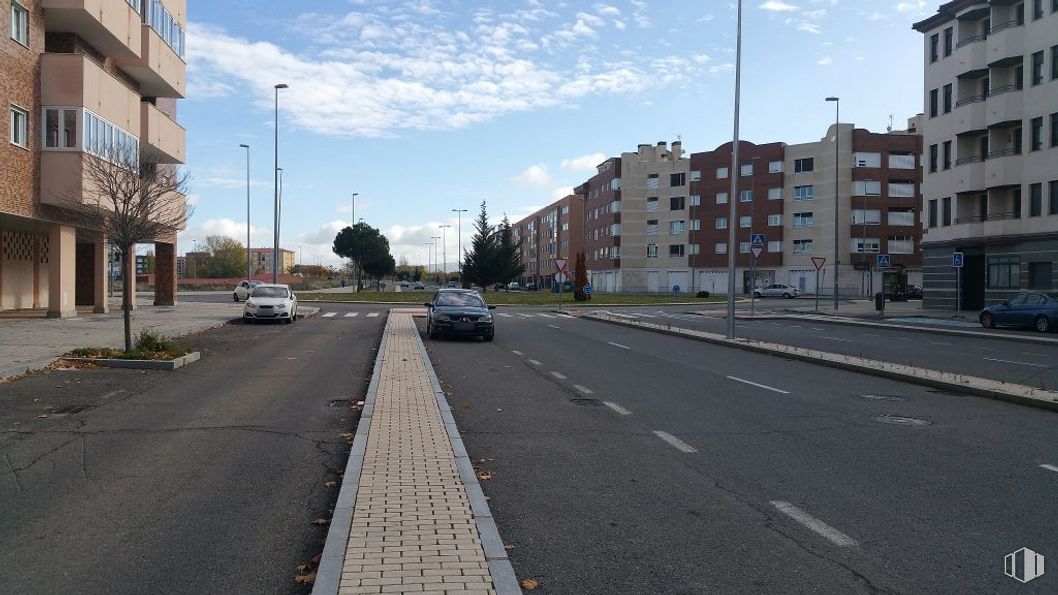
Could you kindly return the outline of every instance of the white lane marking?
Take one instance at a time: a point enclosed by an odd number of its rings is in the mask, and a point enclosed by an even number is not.
[[[564,380],[567,379],[567,375],[566,377],[565,375],[555,371],[551,371],[550,374],[556,378],[560,380]]]
[[[630,350],[630,347],[614,342],[608,342],[609,345],[619,348],[627,350]]]
[[[542,364],[539,360],[531,359],[526,360],[533,365],[537,366],[541,366]]]
[[[338,312],[329,312],[322,315],[322,318],[331,318],[336,316]]]
[[[856,546],[857,542],[852,538],[815,517],[785,501],[771,501],[770,503],[779,510],[801,524],[835,544],[841,547],[849,547]]]
[[[366,315],[369,318],[377,317],[379,316],[379,312],[371,312]]]
[[[823,332],[824,330],[825,329],[812,327],[811,330],[816,331]],[[778,323],[774,323],[772,324],[776,324]]]
[[[575,319],[575,317],[571,315],[565,314],[558,314],[557,316],[561,318],[570,319]]]
[[[581,385],[575,383],[574,388],[584,394],[592,394],[595,392],[590,389]]]
[[[647,314],[637,314],[638,316],[646,318],[656,318],[656,316],[655,315]]]
[[[516,350],[512,350],[512,353],[518,356],[523,356],[524,354],[523,352]]]
[[[798,328],[796,329],[803,328],[799,325],[788,325],[788,328]]]
[[[506,313],[498,313],[499,316],[507,318],[512,318],[513,316],[512,314]]]
[[[359,316],[359,312],[352,312],[344,314],[344,318],[353,318]]]
[[[727,376],[728,379],[753,386],[782,394],[790,394],[789,392],[784,390],[761,384],[740,378],[732,376]]]
[[[1045,365],[1033,363],[1016,361],[1012,360],[999,359],[995,358],[983,357],[984,360],[997,362],[1023,365],[1037,367],[1049,367]]]
[[[951,346],[952,344],[951,343],[936,341],[930,341],[927,343],[934,345],[947,346]]]
[[[544,318],[554,318],[555,316],[551,314],[541,313],[537,313],[537,316]]]
[[[1058,466],[1047,464],[1041,464],[1040,467],[1051,471],[1058,472]]]
[[[693,453],[698,451],[696,449],[685,442],[666,432],[660,431],[654,431],[653,433],[658,437],[678,450],[684,453]]]
[[[973,349],[985,351],[991,351],[994,349],[992,348],[975,346],[974,345]]]
[[[853,342],[851,341],[853,340],[836,337],[830,336],[822,336],[819,338],[836,341],[843,342]]]
[[[605,401],[602,403],[620,415],[624,416],[631,415],[632,412],[615,403],[607,401]]]
[[[524,313],[518,313],[518,316],[524,318],[531,318],[533,317],[532,314]]]
[[[550,328],[559,329],[561,328],[555,325],[548,324],[547,326]]]
[[[112,391],[102,395],[100,398],[103,399],[109,398],[125,392],[125,389],[117,389],[119,390]]]

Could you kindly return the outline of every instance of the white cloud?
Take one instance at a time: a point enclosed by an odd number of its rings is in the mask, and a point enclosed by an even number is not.
[[[246,241],[246,222],[233,220],[229,218],[217,218],[206,220],[188,228],[178,234],[178,243],[185,252],[194,250],[196,239],[200,249],[208,236],[217,235],[229,237],[245,245]],[[272,228],[250,226],[251,246],[272,245]]]
[[[542,163],[538,163],[528,167],[513,179],[514,183],[525,186],[545,188],[552,185],[552,180],[546,164]]]
[[[899,2],[896,6],[896,11],[903,13],[914,13],[923,12],[926,8],[927,3],[926,0],[914,0],[912,1],[907,1]]]
[[[787,3],[780,0],[767,0],[760,5],[760,8],[767,11],[780,12],[789,12],[799,10],[796,6]]]
[[[594,171],[595,167],[606,159],[606,155],[602,153],[592,153],[583,155],[575,158],[562,160],[560,166],[562,170],[566,171],[575,172]]]
[[[817,24],[813,23],[805,22],[797,23],[796,30],[816,34],[821,34],[821,29]]]
[[[831,64],[832,64],[832,58],[829,56],[823,56],[817,61],[817,65],[822,66],[827,66]]]
[[[605,16],[614,17],[619,16],[622,14],[620,9],[614,6],[597,3],[594,6],[595,11],[599,14]]]
[[[552,190],[551,201],[556,201],[569,195],[573,194],[573,187],[564,186],[566,187],[558,187]]]

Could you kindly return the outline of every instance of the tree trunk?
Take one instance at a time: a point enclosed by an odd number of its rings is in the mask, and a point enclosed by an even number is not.
[[[131,253],[134,260],[133,246],[120,246],[122,257],[122,274],[123,280],[122,303],[125,352],[132,351],[131,317],[132,293],[134,292],[136,283],[135,276],[135,266],[132,267],[133,272],[131,281],[129,278],[129,268],[127,260]]]

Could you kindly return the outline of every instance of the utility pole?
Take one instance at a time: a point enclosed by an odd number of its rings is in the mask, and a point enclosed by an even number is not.
[[[737,0],[735,89],[733,135],[731,167],[729,174],[731,181],[729,200],[728,241],[728,292],[727,315],[727,338],[735,338],[735,288],[736,256],[738,249],[736,241],[737,209],[737,183],[740,175],[739,160],[739,136],[741,85],[742,23],[742,0]]]
[[[461,215],[469,210],[466,209],[452,209],[452,212],[457,212],[457,243],[459,252],[457,258],[459,273],[460,284],[461,286],[463,281],[462,260],[462,256],[463,254],[461,240]]]
[[[350,220],[351,222],[350,227],[355,226],[356,222],[355,213],[355,200],[359,193],[352,193],[351,209],[351,216]]]
[[[826,101],[835,103],[836,110],[835,115],[835,142],[834,207],[834,263],[835,267],[834,276],[834,285],[833,306],[836,313],[839,307],[839,300],[838,296],[839,286],[840,252],[839,228],[840,222],[839,212],[840,208],[839,192],[840,130],[840,97],[827,97]]]
[[[274,228],[272,263],[272,284],[277,282],[279,239],[279,176],[278,156],[279,152],[278,147],[279,132],[278,117],[278,100],[279,90],[289,88],[289,85],[283,83],[274,85],[275,93],[274,146]]]
[[[247,281],[251,280],[252,272],[250,238],[250,159],[250,146],[247,144],[240,144],[240,146],[246,150],[246,203],[247,213],[246,217],[247,225],[246,243],[247,265]]]
[[[446,234],[446,230],[452,226],[451,225],[444,225],[440,225],[439,227],[442,231],[442,258],[441,263],[443,270],[443,278],[446,283],[448,281],[447,274],[447,260],[446,251],[447,245]]]

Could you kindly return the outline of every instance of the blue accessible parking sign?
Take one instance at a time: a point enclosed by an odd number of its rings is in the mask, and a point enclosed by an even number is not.
[[[964,253],[960,252],[953,252],[952,266],[955,268],[962,268],[964,261]]]

